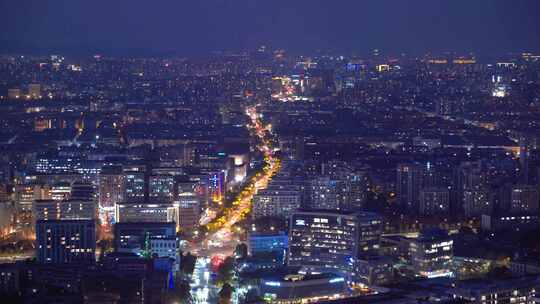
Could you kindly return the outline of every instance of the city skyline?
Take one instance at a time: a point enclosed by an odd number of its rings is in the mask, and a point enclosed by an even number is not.
[[[1,2],[0,37],[0,298],[7,303],[41,304],[52,303],[248,304],[347,303],[407,304],[531,304],[537,302],[540,288],[540,43],[536,36],[540,23],[536,15],[540,4],[530,1],[348,1],[267,1],[227,0],[142,2],[94,1],[33,1]]]
[[[271,1],[230,1],[220,0],[153,3],[133,0],[129,5],[104,1],[55,1],[40,3],[24,1],[1,1],[0,9],[8,13],[0,22],[2,28],[9,29],[0,34],[1,52],[18,53],[57,53],[82,55],[101,53],[119,56],[194,56],[219,51],[235,52],[265,45],[271,48],[282,48],[297,53],[309,53],[317,50],[364,54],[376,49],[395,54],[454,51],[486,53],[536,51],[540,49],[540,43],[536,37],[536,29],[540,27],[540,22],[535,14],[540,8],[536,1],[520,1],[516,3],[502,0],[490,1],[416,1],[412,2],[392,1]]]

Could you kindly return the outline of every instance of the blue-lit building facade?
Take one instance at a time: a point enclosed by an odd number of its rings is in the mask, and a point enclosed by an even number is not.
[[[382,222],[377,215],[370,213],[360,213],[337,211],[298,211],[292,215],[290,221],[289,243],[288,266],[302,266],[301,272],[316,274],[321,273],[334,273],[344,276],[349,281],[355,281],[357,276],[356,264],[360,257],[374,253],[378,250]]]
[[[225,173],[221,171],[217,171],[219,172],[212,172],[208,174],[208,184],[209,196],[212,201],[217,202],[222,200],[224,195],[225,189],[224,191],[225,183]]]
[[[257,234],[253,233],[249,235],[248,242],[248,246],[250,255],[255,256],[262,254],[271,254],[275,256],[283,264],[286,255],[286,251],[288,247],[288,237],[285,233],[267,234]]]

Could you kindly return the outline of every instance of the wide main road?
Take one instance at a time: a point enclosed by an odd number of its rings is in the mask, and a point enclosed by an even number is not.
[[[215,255],[229,256],[233,253],[234,249],[240,240],[240,233],[235,224],[246,218],[251,210],[253,197],[258,191],[267,187],[272,178],[280,170],[280,160],[276,157],[269,134],[268,128],[264,126],[262,122],[255,106],[246,108],[246,114],[249,118],[250,122],[247,127],[252,135],[257,137],[258,146],[256,147],[262,152],[264,159],[264,165],[262,170],[256,174],[247,182],[242,190],[234,200],[231,207],[224,210],[223,214],[212,220],[207,224],[208,234],[190,248],[192,252],[201,257],[211,257]]]
[[[208,232],[200,241],[190,244],[187,249],[198,256],[195,270],[191,284],[194,302],[204,304],[217,302],[219,288],[213,283],[210,277],[211,269],[211,261],[213,257],[218,256],[222,258],[232,255],[236,246],[240,241],[241,231],[235,226],[249,214],[251,210],[253,197],[260,190],[266,188],[271,179],[280,170],[280,160],[275,156],[268,130],[263,124],[255,107],[248,107],[245,112],[250,121],[248,128],[251,134],[257,138],[258,148],[262,153],[264,158],[264,165],[262,170],[254,175],[245,185],[243,189],[234,200],[231,207],[224,210],[223,214],[215,218],[210,216],[205,222]],[[232,303],[237,303],[238,292],[234,292]]]

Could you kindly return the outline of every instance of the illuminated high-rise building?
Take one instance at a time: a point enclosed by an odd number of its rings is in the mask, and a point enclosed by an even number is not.
[[[32,210],[32,205],[35,198],[34,192],[35,190],[34,185],[16,185],[15,190],[15,194],[17,206],[19,210],[29,211]]]
[[[322,164],[322,175],[327,176],[331,179],[336,181],[337,189],[337,197],[339,201],[339,205],[340,209],[358,211],[364,206],[367,198],[368,176],[366,168],[354,168],[347,163],[342,161],[334,161],[327,162]]]
[[[205,176],[199,175],[200,176],[194,175],[190,176],[184,175],[186,176],[176,176],[176,184],[175,201],[178,201],[179,197],[183,195],[191,196],[195,195],[201,206],[204,207],[207,203],[209,199],[208,193],[209,189],[206,183],[208,182]]]
[[[493,205],[490,199],[488,191],[480,189],[466,189],[464,192],[463,208],[464,207],[465,216],[469,217],[478,216],[485,214],[491,214],[493,210]]]
[[[248,247],[248,251],[251,256],[258,256],[271,255],[277,258],[277,260],[281,265],[285,259],[288,246],[288,236],[284,232],[268,231],[264,231],[262,232],[253,232],[249,233],[247,243]]]
[[[396,186],[398,203],[403,207],[407,208],[406,212],[415,212],[418,208],[420,191],[423,185],[424,171],[424,167],[419,164],[400,164],[397,168],[397,179]]]
[[[151,175],[149,178],[149,193],[150,199],[155,200],[162,202],[166,201],[170,202],[174,199],[175,187],[175,181],[174,176],[170,175],[162,174],[157,175]]]
[[[112,214],[114,211],[114,207],[116,203],[124,201],[125,187],[124,176],[120,167],[107,167],[103,168],[99,176],[98,184],[99,192],[99,205],[100,211],[109,212]]]
[[[63,201],[55,200],[35,200],[33,210],[35,220],[81,220],[79,219],[90,220],[96,218],[96,203],[92,200],[79,200],[72,199]]]
[[[517,185],[512,188],[511,193],[511,197],[510,212],[514,214],[522,214],[533,213],[538,212],[540,203],[539,190],[535,186],[523,185]]]
[[[95,188],[93,184],[88,182],[75,181],[71,185],[70,199],[75,200],[83,200],[96,201],[96,193]]]
[[[214,202],[218,202],[222,201],[224,194],[225,185],[224,183],[225,177],[224,172],[220,171],[216,172],[215,172],[208,174],[208,191],[210,199]]]
[[[189,193],[196,193],[199,195],[203,195],[205,191],[204,190],[204,184],[199,180],[190,178],[190,176],[184,175],[185,176],[180,176],[176,177],[176,194],[177,196],[185,193],[191,194]]]
[[[172,222],[168,223],[156,222],[147,222],[143,223],[137,222],[131,222],[127,223],[116,223],[114,226],[114,247],[116,252],[129,252],[141,255],[145,253],[150,256],[152,248],[152,239],[162,238],[163,239],[168,239],[176,236],[176,224]],[[162,244],[165,242],[155,241],[153,245]]]
[[[339,211],[321,211],[297,211],[290,217],[289,246],[288,265],[302,267],[302,271],[308,273],[317,273],[326,272],[339,274],[344,276],[350,280],[354,280],[356,276],[356,263],[359,258],[372,255],[378,253],[380,238],[382,231],[382,220],[378,215],[371,213],[358,213]]]
[[[201,216],[201,202],[199,197],[194,193],[189,193],[185,192],[178,195],[177,200],[174,204],[178,210],[177,220],[176,221],[178,224],[178,228],[183,231],[190,232],[199,225],[199,221]]]
[[[51,199],[60,201],[65,200],[70,198],[71,192],[71,184],[66,182],[61,182],[54,184],[51,188]]]
[[[450,207],[450,199],[449,192],[448,188],[440,187],[428,187],[430,188],[425,188],[420,191],[420,195],[419,214],[426,216],[435,215],[444,215],[449,213]]]
[[[146,181],[146,166],[130,166],[123,169],[124,191],[125,189],[124,199],[128,202],[139,202],[144,201],[147,196],[148,191],[148,185]]]
[[[309,194],[309,198],[308,207],[312,209],[338,210],[342,208],[343,204],[342,194],[342,190],[343,184],[341,180],[334,179],[328,176],[318,176],[310,181],[308,188]]]
[[[454,185],[452,195],[452,204],[451,209],[455,212],[462,212],[465,208],[469,208],[465,212],[471,216],[476,213],[475,209],[480,206],[480,201],[484,201],[488,199],[480,194],[488,188],[487,175],[487,171],[484,164],[480,161],[465,161],[455,168],[454,169],[454,178],[453,183]]]
[[[301,206],[302,196],[301,189],[291,183],[290,185],[271,185],[266,189],[260,190],[253,198],[253,207],[252,214],[253,218],[272,217],[276,217],[287,218]]]
[[[233,171],[234,179],[233,183],[235,184],[239,184],[245,181],[247,174],[249,162],[249,153],[238,153],[236,154],[229,154],[229,157],[233,159]]]
[[[36,224],[36,250],[37,262],[45,264],[84,263],[95,263],[96,236],[94,220],[38,220]]]
[[[47,185],[35,184],[22,184],[15,186],[15,194],[16,204],[18,209],[24,211],[31,211],[33,204],[34,200],[44,200],[52,198],[51,187]]]
[[[465,162],[461,163],[457,170],[458,178],[457,182],[459,187],[462,189],[483,189],[487,184],[487,175],[483,165],[479,160],[474,162]]]
[[[453,241],[446,231],[436,228],[422,231],[419,237],[411,241],[409,249],[412,265],[416,272],[421,276],[429,278],[448,276],[452,275],[451,265],[453,257]]]
[[[150,253],[149,256],[161,258],[168,258],[173,260],[173,271],[179,271],[180,261],[180,246],[179,237],[172,235],[154,235],[156,236],[149,237],[147,243],[149,243],[149,249]]]

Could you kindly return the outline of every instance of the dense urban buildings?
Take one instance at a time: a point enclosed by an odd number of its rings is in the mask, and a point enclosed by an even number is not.
[[[393,4],[374,14],[350,5],[309,4],[292,11],[286,8],[302,0],[279,5],[279,14],[262,2],[233,11],[237,2],[198,4],[210,13],[191,21],[191,10],[169,10],[154,20],[150,9],[136,23],[131,17],[137,3],[114,15],[123,24],[105,32],[85,18],[70,17],[76,1],[60,10],[64,15],[59,21],[69,21],[30,44],[13,44],[13,50],[43,44],[43,48],[11,51],[11,41],[24,41],[38,22],[46,28],[55,3],[42,10],[34,3],[3,17],[26,31],[7,27],[0,37],[0,296],[6,303],[433,303],[535,303],[540,285],[540,92],[540,51],[514,44],[529,30],[510,27],[511,11],[525,5],[510,5],[503,11],[495,3],[437,6],[437,13],[452,14],[451,6],[460,12],[460,19],[442,30],[438,24],[424,24],[430,13],[416,19],[418,4]],[[249,46],[266,38],[261,26],[296,38],[281,48],[274,38],[268,45]],[[187,53],[216,32],[220,36],[209,44],[222,51]],[[88,27],[88,41],[47,49],[80,32]],[[118,46],[136,38],[156,51],[141,55],[136,48]],[[186,54],[172,50],[160,54],[165,36],[168,44],[180,40]],[[490,43],[471,51],[458,42],[488,39]],[[360,36],[363,48],[340,48],[342,39],[356,45]],[[116,51],[91,47],[101,41],[108,41]],[[378,22],[362,27],[350,26],[375,16]],[[119,38],[109,39],[126,28],[140,28]],[[224,40],[238,41],[237,47],[225,51]],[[522,16],[534,30],[537,17]],[[466,22],[469,14],[475,16],[474,32]],[[116,4],[108,4],[102,19],[115,10]],[[501,17],[496,23],[486,21],[484,15]],[[245,32],[258,31],[244,45]],[[399,37],[386,31],[415,33]],[[330,50],[323,40],[331,31]],[[501,46],[512,40],[512,53]],[[296,42],[305,44],[303,51],[293,48]],[[404,17],[407,26],[392,26]],[[423,43],[407,44],[420,36]],[[283,23],[281,15],[295,15]],[[257,19],[257,27],[243,25]],[[535,31],[529,40],[538,45]],[[219,13],[211,13],[214,5],[221,7]],[[212,19],[212,29],[202,25]],[[170,26],[185,21],[190,26]],[[159,33],[150,29],[163,25]],[[423,36],[432,27],[439,29]]]
[[[12,266],[8,272],[20,277],[27,267],[52,267],[48,273],[55,273],[57,265],[71,265],[73,275],[88,273],[88,264],[134,273],[132,285],[163,276],[169,279],[165,290],[187,281],[197,300],[216,299],[220,295],[214,281],[224,279],[219,269],[234,257],[234,275],[225,279],[236,286],[237,301],[260,298],[268,301],[333,300],[368,296],[381,286],[404,286],[418,280],[432,283],[487,279],[505,284],[506,274],[492,279],[493,273],[506,271],[511,279],[539,274],[533,234],[539,230],[540,156],[537,143],[540,56],[524,53],[490,57],[450,54],[395,57],[391,55],[345,56],[298,56],[262,48],[250,53],[217,56],[201,61],[186,59],[120,59],[98,55],[82,60],[56,55],[44,57],[0,56],[0,66],[19,78],[0,75],[2,121],[0,169],[0,223],[6,255],[18,260],[36,257],[35,266]],[[440,299],[473,298],[465,289],[453,290],[440,283]],[[184,276],[192,255],[197,257],[191,283]],[[85,77],[93,91],[75,85],[75,77]],[[262,281],[254,290],[246,290],[247,282],[255,277]],[[109,83],[107,71],[112,71],[120,83]],[[20,286],[21,282],[5,281],[4,286]],[[7,249],[14,239],[17,249]],[[132,295],[116,293],[122,299]],[[72,84],[60,88],[59,82]],[[160,291],[162,297],[172,291]]]

